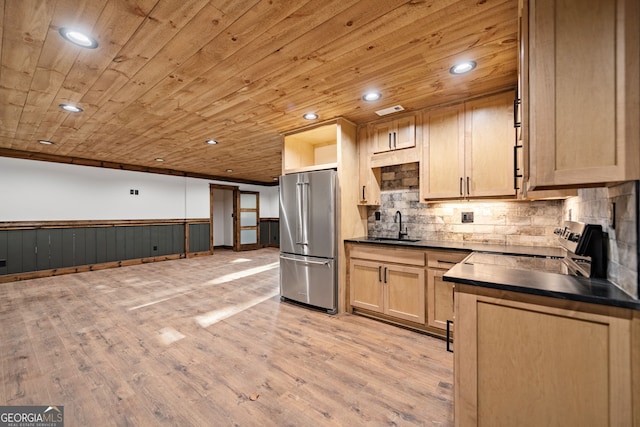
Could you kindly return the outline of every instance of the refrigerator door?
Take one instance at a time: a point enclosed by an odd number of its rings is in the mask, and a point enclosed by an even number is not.
[[[280,178],[280,244],[281,252],[321,257],[332,258],[336,257],[336,211],[335,207],[336,193],[336,172],[331,170],[285,175]]]
[[[335,263],[334,259],[319,258],[286,254],[280,254],[280,291],[281,297],[326,309],[332,313],[337,312],[337,296],[335,284],[336,276]]]

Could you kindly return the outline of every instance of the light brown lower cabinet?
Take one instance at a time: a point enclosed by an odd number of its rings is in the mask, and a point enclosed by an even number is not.
[[[637,311],[494,290],[455,284],[455,303],[456,338],[454,344],[455,426],[639,426],[640,404],[638,365],[640,340],[640,329]]]
[[[437,269],[429,268],[427,282],[427,311],[428,315],[427,320],[427,324],[432,327],[446,330],[447,321],[453,321],[454,290],[453,283],[444,281],[443,276],[447,270],[443,269]]]
[[[470,252],[459,250],[434,250],[426,248],[410,248],[398,246],[355,244],[348,244],[349,266],[349,304],[353,311],[444,337],[448,320],[453,320],[453,285],[442,280],[444,273],[467,256]]]
[[[442,277],[447,271],[457,263],[461,262],[470,253],[463,251],[428,251],[428,258],[427,287],[427,326],[445,331],[447,326],[447,321],[453,321],[454,309],[454,287],[452,282],[445,282]]]
[[[425,320],[425,268],[411,266],[392,264],[356,259],[351,259],[350,267],[351,305],[412,322],[424,324]]]
[[[380,313],[392,319],[398,319],[424,325],[426,320],[425,292],[426,284],[426,277],[425,273],[426,259],[424,251],[395,247],[383,247],[375,245],[357,245],[349,246],[349,276],[350,304],[352,308],[366,310],[372,313]]]

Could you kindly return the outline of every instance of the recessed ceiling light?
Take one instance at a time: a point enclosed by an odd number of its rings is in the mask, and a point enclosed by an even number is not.
[[[477,64],[475,61],[464,61],[466,62],[462,62],[455,65],[450,68],[450,73],[455,75],[467,73],[476,68]]]
[[[218,141],[211,139],[210,139],[206,141],[207,144],[212,145],[217,145],[218,143]]]
[[[376,101],[380,99],[381,99],[382,96],[381,93],[372,91],[374,92],[368,92],[363,95],[362,99],[368,102]]]
[[[309,112],[303,115],[303,117],[304,119],[309,120],[314,120],[318,119],[318,115],[317,114],[312,112]]]
[[[64,110],[68,112],[72,112],[76,113],[84,111],[83,110],[83,109],[74,105],[68,104],[59,104],[59,107]]]
[[[155,161],[158,162],[164,162],[164,159],[162,158],[155,158]]]
[[[46,140],[40,140],[38,141],[40,144],[47,145],[54,145],[54,142]]]
[[[79,46],[86,48],[93,49],[97,48],[98,42],[92,37],[80,31],[68,28],[63,27],[59,29],[60,35],[68,41]]]
[[[232,173],[233,171],[233,169],[227,169],[226,172],[228,173]]]

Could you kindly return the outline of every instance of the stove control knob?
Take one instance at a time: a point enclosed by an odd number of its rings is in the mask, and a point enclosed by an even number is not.
[[[561,228],[555,228],[553,233],[556,235],[561,235],[563,233],[563,229]]]
[[[578,242],[581,236],[580,234],[576,233],[570,233],[568,239],[569,241],[574,242]]]

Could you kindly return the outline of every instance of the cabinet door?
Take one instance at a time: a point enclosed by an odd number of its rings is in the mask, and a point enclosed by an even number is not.
[[[530,163],[530,183],[534,188],[563,185],[597,183],[638,179],[640,171],[638,106],[639,100],[639,9],[637,0],[531,0],[529,18],[529,96],[530,126],[529,131],[531,156]]]
[[[464,152],[464,104],[451,107],[438,109],[426,112],[423,117],[424,129],[424,139],[421,165],[420,188],[422,200],[452,198],[463,198]]]
[[[432,327],[446,330],[447,320],[453,320],[453,283],[443,281],[443,275],[448,270],[440,269],[429,269],[427,281],[427,324]]]
[[[382,278],[383,268],[381,264],[376,262],[354,259],[350,260],[350,301],[352,306],[366,309],[377,312],[383,312],[384,299]]]
[[[414,115],[386,122],[374,124],[372,127],[372,132],[374,144],[374,153],[379,153],[399,149],[415,147],[415,136],[416,134],[415,119]]]
[[[394,124],[392,120],[388,122],[380,123],[372,125],[372,134],[374,153],[379,153],[393,150],[393,140]]]
[[[515,131],[513,125],[513,102],[516,95],[513,91],[470,101],[465,104],[465,168],[466,172],[464,185],[466,196],[473,197],[508,196],[515,196],[514,181],[514,145]]]
[[[398,149],[415,147],[415,137],[416,133],[415,124],[415,116],[406,116],[408,117],[401,118],[394,121],[395,122],[393,140],[393,148]]]
[[[510,295],[509,300],[456,292],[456,328],[457,338],[454,343],[455,407],[455,425],[528,426],[632,426],[630,319],[615,317],[575,310],[575,304],[564,309],[510,300],[519,296]]]
[[[384,265],[383,280],[385,282],[385,300],[386,304],[384,313],[391,316],[421,324],[425,324],[425,274],[423,268],[401,266],[399,265]]]

